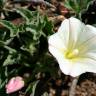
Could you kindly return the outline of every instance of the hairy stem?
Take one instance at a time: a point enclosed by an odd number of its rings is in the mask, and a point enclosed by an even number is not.
[[[75,91],[76,87],[79,77],[74,77],[76,78],[73,78],[72,84],[71,84],[69,92],[69,96],[75,96]]]

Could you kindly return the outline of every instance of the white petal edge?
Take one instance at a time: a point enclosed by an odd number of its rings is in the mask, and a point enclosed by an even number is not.
[[[90,47],[90,45],[92,49],[92,45],[94,49],[96,46],[93,45],[96,45],[96,28],[90,25],[86,25],[82,32],[80,32],[77,42],[76,47],[84,46],[80,48],[82,48],[81,51],[83,48],[84,47]],[[88,49],[89,49],[90,48],[88,48]]]
[[[56,59],[62,72],[67,75],[69,75],[70,71],[72,69],[72,65],[74,65],[65,58],[64,57],[64,53],[57,49],[52,46],[49,46],[49,50]]]
[[[89,39],[89,47],[88,45],[89,49],[88,51],[90,52],[93,51],[96,51],[96,28],[90,25],[86,25],[86,30],[88,34],[89,32],[92,39]]]
[[[60,49],[65,50],[66,48],[66,47],[64,43],[63,42],[62,38],[59,38],[61,37],[57,34],[59,33],[54,33],[56,34],[51,35],[48,40],[49,46],[54,46],[52,47],[59,49],[57,50],[62,50]]]
[[[61,37],[66,47],[68,46],[69,34],[69,20],[67,19],[65,19],[61,24],[60,28],[59,26],[58,32],[57,32],[60,37],[60,39]]]
[[[69,27],[70,33],[74,39],[75,43],[76,42],[81,32],[84,30],[85,24],[80,21],[80,20],[73,17],[72,16],[69,20],[70,24]]]
[[[73,65],[73,68],[71,72],[70,73],[71,76],[75,77],[80,75],[86,72],[91,72],[96,73],[96,61],[95,61],[91,59],[88,58],[84,59],[82,61],[78,62],[77,63]]]
[[[71,17],[72,18],[66,19],[61,24],[60,28],[58,29],[58,34],[59,34],[59,36],[61,37],[65,45],[70,47],[71,46],[72,47],[72,45],[71,44],[74,44],[77,40],[78,39],[80,33],[82,32],[85,26],[84,23],[81,22],[81,21],[73,17]],[[70,44],[67,44],[70,43]],[[70,45],[70,46],[69,45]]]

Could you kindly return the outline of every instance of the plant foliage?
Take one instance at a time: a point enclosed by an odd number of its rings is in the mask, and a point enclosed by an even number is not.
[[[13,24],[11,21],[5,20],[0,20],[0,24],[2,25],[0,29],[0,91],[3,90],[6,83],[12,76],[21,75],[22,75],[23,77],[24,73],[28,72],[32,74],[30,78],[28,78],[27,83],[33,81],[34,81],[35,75],[39,72],[44,72],[46,71],[52,74],[55,72],[51,73],[52,69],[51,71],[49,70],[52,63],[53,62],[55,62],[49,57],[51,57],[48,53],[48,49],[47,40],[48,36],[53,33],[53,26],[52,22],[48,20],[47,16],[42,15],[37,11],[31,11],[27,9],[23,8],[18,8],[14,10],[16,13],[21,15],[21,18],[23,18],[22,23],[21,23],[17,25]],[[25,71],[23,74],[23,70]],[[28,92],[27,90],[26,92]]]
[[[81,14],[82,12],[82,11],[86,10],[88,7],[90,2],[92,2],[92,0],[65,0],[64,5],[65,7],[73,11],[78,18]]]

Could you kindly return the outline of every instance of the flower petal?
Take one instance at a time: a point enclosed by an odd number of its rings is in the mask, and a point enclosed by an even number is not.
[[[86,26],[83,31],[79,34],[79,37],[77,41],[76,47],[79,48],[79,49],[82,53],[87,52],[90,50],[90,51],[95,50],[96,50],[96,28],[90,25],[86,25]],[[85,35],[86,35],[86,36],[85,37]],[[82,49],[83,49],[83,50],[82,51]]]
[[[89,42],[89,47],[88,45],[89,49],[88,51],[96,51],[96,28],[90,25],[86,25],[86,31],[92,34],[90,34],[91,37],[88,42]]]
[[[71,17],[72,18],[66,19],[64,20],[61,25],[58,31],[59,36],[61,37],[65,45],[65,47],[66,45],[69,50],[71,49],[71,51],[73,47],[74,48],[76,42],[79,36],[79,35],[83,30],[85,26],[81,21],[75,18]]]
[[[58,33],[53,34],[55,35],[50,36],[48,41],[49,45],[49,46],[53,46],[53,47],[58,49],[59,50],[63,50],[61,49],[65,50],[65,46],[62,39],[61,37],[60,39],[60,35],[59,37]]]
[[[78,19],[71,17],[69,20],[69,28],[71,37],[70,35],[70,37],[74,39],[74,44],[76,42],[79,36],[79,35],[83,30],[85,26],[85,24],[83,23]]]
[[[80,75],[81,75],[81,74],[86,72],[86,65],[82,65],[84,64],[77,62],[79,63],[73,64],[73,66],[72,70],[71,70],[69,75],[73,76],[71,77],[76,77]]]
[[[80,61],[75,64],[73,64],[73,67],[70,73],[71,76],[75,77],[81,75],[83,73],[87,72],[91,72],[96,73],[96,61],[93,60],[89,58],[85,58],[87,59],[84,59]]]
[[[72,65],[68,60],[64,58],[64,55],[62,51],[61,53],[61,51],[57,49],[52,46],[49,46],[49,50],[57,60],[61,70],[64,74],[69,75],[71,68],[72,70]]]
[[[78,36],[79,38],[79,33],[84,29],[85,25],[79,20],[75,18],[71,17],[70,19],[65,19],[62,23],[59,29],[58,28],[58,32],[49,37],[49,45],[51,41],[51,44],[55,44],[54,45],[62,48],[62,46],[63,44],[64,46],[63,47],[66,46],[64,47],[69,48],[73,49],[71,48],[75,46],[72,45],[75,45],[75,41],[76,43]],[[60,41],[62,41],[62,44],[61,43]]]
[[[67,47],[68,46],[69,36],[69,21],[70,20],[66,19],[61,23],[61,25],[58,30],[58,32],[57,32],[60,38],[62,38],[62,40],[65,46]]]
[[[24,82],[22,78],[23,77],[18,76],[16,77],[11,78],[7,85],[6,86],[6,92],[7,94],[12,93],[16,91],[17,91],[23,87],[24,87]]]

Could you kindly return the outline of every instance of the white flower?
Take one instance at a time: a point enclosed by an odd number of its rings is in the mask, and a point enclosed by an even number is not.
[[[49,45],[49,50],[56,59],[58,62],[61,70],[64,74],[73,76],[74,77],[75,77],[83,73],[87,72],[91,72],[96,73],[96,28],[90,25],[86,25],[84,24],[79,20],[75,18],[71,17],[72,18],[66,19],[64,20],[61,25],[58,31],[59,32],[57,32],[51,36],[50,36],[48,41]]]

